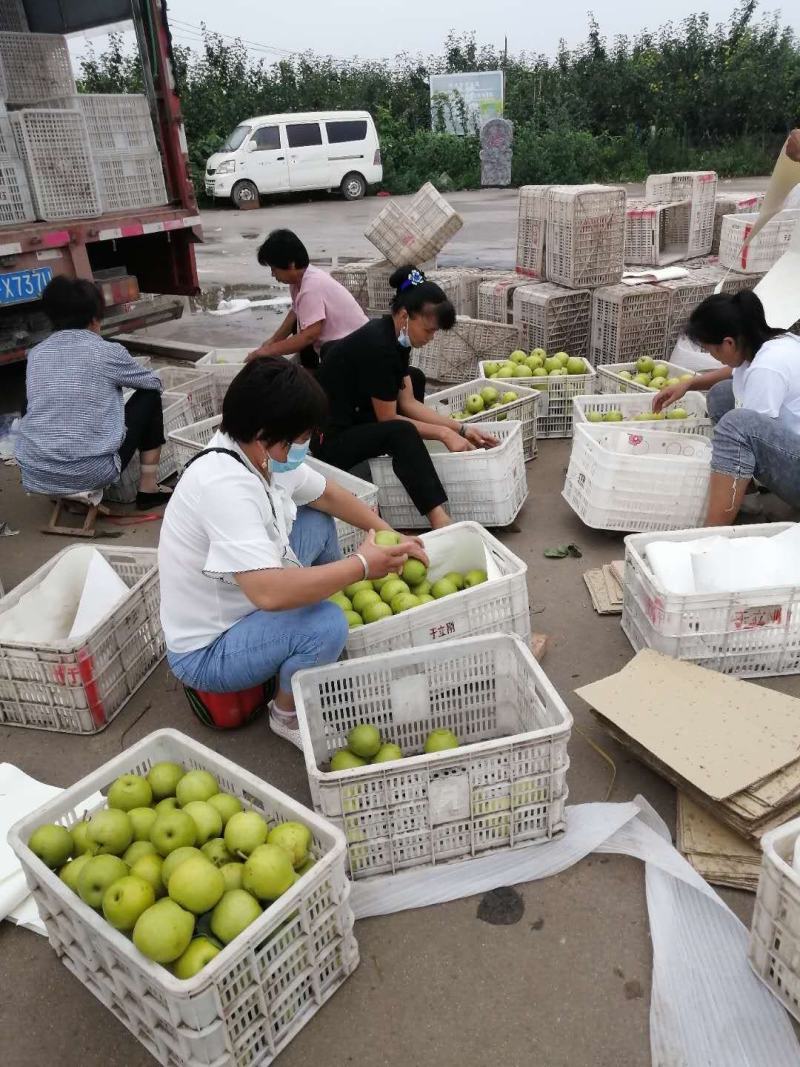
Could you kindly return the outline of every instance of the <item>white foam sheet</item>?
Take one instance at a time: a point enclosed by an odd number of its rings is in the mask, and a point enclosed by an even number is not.
[[[754,289],[755,294],[760,298],[764,307],[766,319],[770,326],[780,329],[790,329],[800,317],[800,225],[796,225],[788,249],[766,274]]]
[[[70,641],[79,639],[87,634],[113,610],[129,593],[128,587],[103,556],[97,551],[93,550],[77,611],[68,637]]]
[[[653,949],[653,972],[650,1022],[652,1065],[660,1067],[798,1067],[800,1048],[785,1011],[753,974],[747,962],[747,931],[740,921],[672,845],[666,826],[644,798],[625,804],[587,804],[568,808],[567,833],[553,842],[475,859],[356,883],[351,898],[357,919],[430,905],[560,873],[593,851],[628,855],[645,861],[647,901]]]

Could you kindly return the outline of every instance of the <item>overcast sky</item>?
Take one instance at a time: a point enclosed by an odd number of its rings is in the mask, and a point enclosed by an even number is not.
[[[274,61],[280,53],[265,48],[315,52],[343,57],[356,54],[371,58],[388,58],[404,51],[428,53],[438,52],[449,31],[475,31],[479,42],[502,46],[506,34],[510,50],[554,54],[562,37],[572,47],[585,39],[588,22],[587,10],[592,10],[608,38],[621,33],[633,34],[645,28],[655,29],[662,20],[654,4],[644,4],[639,0],[561,0],[552,6],[527,4],[521,0],[438,0],[422,4],[409,0],[392,0],[388,3],[377,3],[373,0],[302,0],[298,3],[254,3],[250,0],[170,0],[168,11],[174,35],[180,43],[199,46],[199,24],[204,21],[211,30],[253,41],[252,53]],[[733,10],[734,0],[705,0],[700,6],[692,0],[673,0],[664,8],[674,22],[699,9],[708,11],[713,22],[725,21]],[[800,32],[800,4],[795,0],[776,9],[767,1],[765,9],[781,11],[781,20]],[[84,45],[74,40],[73,51],[80,55]],[[102,48],[102,37],[94,43]]]

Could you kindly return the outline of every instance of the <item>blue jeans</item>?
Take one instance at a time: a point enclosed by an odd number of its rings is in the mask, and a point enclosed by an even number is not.
[[[746,409],[735,407],[732,381],[728,380],[715,384],[707,394],[708,414],[715,424],[712,445],[712,471],[739,479],[754,478],[781,499],[792,506],[800,507],[800,436],[785,427],[775,418]]]
[[[279,674],[280,689],[291,692],[291,678],[297,670],[337,661],[347,639],[348,625],[341,609],[326,600],[316,604],[279,612],[254,611],[242,619],[204,648],[184,653],[167,652],[168,662],[175,676],[186,685],[207,692],[231,692],[251,688]],[[341,557],[334,520],[329,516],[308,507],[300,507],[291,532],[290,544],[303,566],[333,562]]]

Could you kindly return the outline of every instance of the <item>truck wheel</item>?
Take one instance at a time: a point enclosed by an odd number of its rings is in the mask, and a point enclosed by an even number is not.
[[[237,208],[241,210],[252,209],[260,207],[260,202],[258,190],[254,183],[248,180],[241,180],[235,184],[232,190],[231,197]]]
[[[363,176],[355,172],[350,172],[344,178],[341,184],[341,193],[346,200],[351,201],[360,199],[365,196],[367,189],[367,184]]]

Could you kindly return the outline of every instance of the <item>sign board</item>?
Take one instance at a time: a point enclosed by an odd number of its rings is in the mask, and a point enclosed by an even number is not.
[[[485,121],[503,116],[504,94],[504,82],[503,71],[430,75],[430,84],[432,127],[437,130],[441,116],[446,131],[460,135],[476,132]]]

